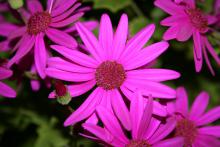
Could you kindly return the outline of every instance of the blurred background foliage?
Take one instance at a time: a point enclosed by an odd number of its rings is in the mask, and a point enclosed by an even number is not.
[[[59,105],[55,100],[50,100],[47,98],[48,94],[52,89],[48,89],[45,87],[41,87],[40,91],[34,92],[30,89],[29,79],[22,74],[22,85],[18,86],[16,82],[11,80],[6,81],[18,91],[18,95],[16,99],[12,99],[0,98],[0,147],[31,147],[84,147],[97,146],[97,144],[89,140],[79,136],[78,133],[83,129],[77,126],[66,128],[63,127],[63,122],[70,112],[68,107]],[[203,69],[201,73],[196,73],[194,67],[192,41],[193,40],[183,43],[175,41],[170,41],[170,48],[161,56],[157,62],[156,67],[172,69],[180,72],[182,76],[180,79],[168,82],[166,83],[175,88],[179,86],[185,86],[188,91],[191,103],[198,93],[203,90],[207,91],[211,96],[209,108],[220,104],[220,70],[216,63],[212,63],[217,75],[213,77],[209,71],[206,65],[203,65]],[[148,24],[153,23],[157,25],[155,34],[149,43],[160,41],[166,28],[159,25],[159,23],[163,18],[167,16],[164,12],[157,8],[153,4],[153,0],[80,0],[85,5],[92,6],[92,10],[85,15],[84,20],[94,19],[99,20],[101,15],[104,13],[108,13],[112,20],[114,27],[116,27],[122,13],[127,13],[129,17],[130,32],[130,36],[132,36],[142,28]],[[209,13],[213,13],[213,0],[207,0],[205,1],[199,1],[198,4],[200,8]],[[78,98],[74,98],[70,105],[77,109],[79,105],[88,94],[88,93]],[[220,48],[219,39],[217,40],[212,34],[210,38],[217,52],[220,53]],[[9,14],[5,13],[4,15],[9,20],[14,22],[13,18]],[[5,58],[9,57],[9,54],[5,53],[0,53],[0,57]],[[41,2],[45,4],[45,0]],[[96,34],[99,31],[95,30]],[[220,32],[214,32],[218,34]]]

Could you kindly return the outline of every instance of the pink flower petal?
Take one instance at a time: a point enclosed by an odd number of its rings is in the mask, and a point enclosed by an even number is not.
[[[181,24],[183,26],[181,27],[180,28],[178,32],[176,37],[178,41],[185,42],[186,41],[192,36],[193,32],[193,27],[189,22],[186,22]]]
[[[177,92],[176,105],[176,109],[175,111],[180,113],[186,117],[188,116],[188,96],[186,91],[184,87],[180,87],[175,91]]]
[[[25,38],[17,51],[14,57],[11,57],[13,58],[9,60],[11,61],[9,61],[7,66],[10,67],[16,62],[20,60],[22,58],[31,50],[35,43],[35,36],[30,36],[26,34],[25,33]]]
[[[195,31],[193,34],[194,46],[194,56],[195,64],[196,72],[197,72],[201,71],[202,65],[202,60],[203,62],[202,57],[202,50],[201,37],[199,32]]]
[[[207,92],[201,92],[196,98],[191,108],[190,114],[190,118],[194,120],[200,118],[201,116],[205,111],[208,105],[209,100],[209,96]]]
[[[79,34],[85,45],[94,58],[99,62],[101,62],[105,59],[102,59],[105,57],[101,47],[100,47],[99,43],[97,39],[86,27],[81,24],[83,23],[78,23],[80,22],[76,23],[76,28]]]
[[[111,97],[111,99],[112,107],[116,115],[121,122],[122,126],[123,125],[125,129],[130,130],[131,128],[131,122],[129,112],[121,95],[117,89],[113,91],[114,95],[115,96]]]
[[[167,49],[169,45],[167,42],[163,41],[156,43],[149,46],[148,46],[142,50],[140,51],[138,55],[132,58],[126,63],[124,63],[124,68],[127,70],[135,69],[144,65],[145,65],[150,62],[154,60],[155,59]]]
[[[173,2],[170,0],[165,0],[167,1],[163,0],[157,0],[154,2],[154,6],[155,5],[163,10],[168,13],[172,15],[172,14],[175,15],[179,13],[183,13],[184,11],[182,7],[177,5]]]
[[[98,115],[106,128],[107,128],[112,135],[118,139],[123,143],[125,144],[128,143],[128,140],[124,134],[122,129],[121,128],[119,123],[113,114],[109,111],[105,109],[106,108],[102,106],[98,106],[96,110],[97,110]]]
[[[128,61],[133,56],[139,53],[139,52],[143,47],[149,40],[153,34],[155,30],[155,26],[154,24],[150,24],[140,31],[134,36],[129,40],[119,60],[124,63]]]
[[[143,138],[147,140],[154,134],[160,125],[161,123],[161,121],[156,118],[152,117],[151,118],[151,119],[147,129],[145,131]]]
[[[77,109],[65,120],[64,125],[65,126],[73,125],[78,122],[83,120],[84,119],[85,119],[91,115],[92,114],[93,114],[96,108],[96,107],[100,102],[102,98],[102,90],[99,88],[97,88],[97,89],[93,91],[90,95],[81,106]]]
[[[141,90],[145,96],[152,95],[152,97],[155,97],[168,99],[172,99],[176,97],[176,91],[169,87],[159,83],[150,81],[137,80],[133,80],[127,79],[124,83],[125,86],[129,89],[133,91],[135,91],[137,88]]]
[[[56,29],[48,28],[46,32],[47,35],[51,40],[59,45],[61,45],[65,46],[69,48],[75,49],[77,47],[77,43],[75,39],[66,33],[62,31]]]
[[[175,79],[179,78],[180,76],[181,75],[177,72],[172,70],[162,69],[141,69],[139,70],[135,70],[129,71],[126,73],[127,77],[128,78],[144,80],[148,80],[152,81],[159,82]]]
[[[70,8],[70,7],[76,3],[76,0],[68,0],[64,1],[61,1],[56,4],[55,5],[53,10],[51,14],[53,18],[54,17],[60,15],[64,13],[66,13],[64,12]],[[57,9],[56,7],[57,4]]]
[[[172,15],[174,16],[170,16],[164,19],[160,22],[161,25],[166,26],[172,26],[180,24],[180,22],[178,21],[185,19],[186,19],[187,16],[185,15]]]
[[[210,15],[208,15],[206,16],[208,21],[208,25],[211,25],[217,22],[218,20],[216,16]]]
[[[33,91],[38,91],[40,88],[40,81],[36,80],[31,80],[30,83],[31,83],[31,87]]]
[[[198,135],[196,140],[194,144],[195,147],[218,147],[220,146],[220,142],[219,139],[213,136],[205,135]]]
[[[1,67],[0,68],[0,80],[2,80],[7,78],[11,76],[12,76],[13,72],[11,70]]]
[[[66,71],[70,72],[81,73],[94,73],[95,71],[95,69],[91,68],[83,67],[83,66],[72,63],[59,57],[53,57],[49,58],[47,63],[48,67],[50,67]]]
[[[24,35],[27,30],[26,25],[25,27],[21,27],[16,29],[17,30],[14,30],[11,32],[10,33],[8,36],[8,39],[11,40],[21,36]]]
[[[205,127],[199,128],[199,130],[198,130],[200,134],[209,135],[214,136],[219,138],[220,136],[220,126],[209,126]]]
[[[46,69],[47,55],[44,41],[43,34],[38,34],[36,37],[35,47],[34,52],[34,56],[36,69],[39,74],[39,75],[43,80],[46,77],[45,70]]]
[[[98,22],[94,20],[89,21],[81,22],[89,31],[95,30],[94,29],[98,26]],[[68,33],[75,32],[76,32],[76,28],[74,23],[73,25],[64,30],[64,31]]]
[[[53,22],[49,25],[56,28],[59,28],[67,26],[75,22],[81,17],[85,14],[82,12],[81,13],[77,13],[73,15],[72,15],[69,17],[63,20],[57,22]]]
[[[184,146],[184,139],[181,137],[176,137],[174,138],[166,139],[162,141],[160,141],[153,145],[155,147],[172,147],[170,146],[176,147],[180,147]]]
[[[178,31],[179,33],[180,26],[179,25],[175,25],[171,27],[163,34],[163,39],[166,40],[171,40],[176,38],[177,36]]]
[[[0,95],[4,97],[13,98],[17,97],[16,96],[16,94],[15,90],[14,90],[10,87],[2,82],[0,82]]]
[[[6,37],[8,37],[11,32],[16,30],[17,28],[18,30],[18,26],[15,25],[11,23],[4,22],[0,22],[0,35]]]
[[[176,121],[174,119],[170,118],[168,118],[165,124],[161,124],[160,126],[149,140],[149,143],[153,144],[163,139],[169,135],[175,128],[176,124]]]
[[[113,30],[111,21],[108,15],[107,14],[103,14],[101,18],[100,26],[99,37],[99,42],[103,49],[103,52],[105,52],[105,56],[111,59],[112,50],[113,38]]]
[[[117,60],[120,56],[123,51],[124,50],[127,39],[128,33],[128,16],[126,14],[122,14],[117,28],[114,36],[113,43],[113,59]]]
[[[210,110],[206,113],[197,119],[195,121],[198,126],[200,126],[208,124],[213,122],[220,118],[220,106],[218,107],[216,107]]]
[[[47,76],[58,79],[66,81],[75,82],[82,82],[91,80],[95,78],[94,76],[96,75],[93,73],[88,73],[84,74],[80,73],[75,73],[61,70],[54,68],[50,68],[52,67],[48,68],[47,67],[46,72],[45,70]]]
[[[153,105],[153,97],[152,99],[151,95],[149,95],[149,100],[144,109],[144,111],[141,118],[140,123],[138,127],[137,138],[139,138],[143,139],[144,135],[145,135],[145,131],[147,130],[150,123],[151,117],[152,117]]]
[[[68,59],[81,65],[84,66],[92,68],[97,68],[98,64],[98,62],[91,57],[90,57],[87,55],[76,50],[74,50],[61,46],[55,45],[53,45],[50,47]]]
[[[99,121],[97,116],[96,113],[93,113],[86,121],[85,123],[94,124],[95,126],[98,122]]]
[[[27,3],[27,7],[30,13],[31,12],[33,14],[37,12],[42,12],[43,10],[43,8],[41,4],[38,0],[28,0]]]

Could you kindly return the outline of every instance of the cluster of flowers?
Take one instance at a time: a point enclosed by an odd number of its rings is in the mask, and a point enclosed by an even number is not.
[[[11,48],[14,55],[10,60],[0,60],[0,80],[4,80],[12,75],[11,69],[16,65],[25,64],[25,69],[31,70],[27,74],[31,79],[31,85],[34,91],[40,88],[40,79],[46,81],[49,87],[51,82],[46,79],[57,79],[55,83],[55,90],[49,94],[49,98],[56,98],[64,103],[68,103],[70,98],[79,96],[92,90],[92,92],[82,105],[71,114],[64,123],[64,126],[73,125],[83,121],[82,127],[86,130],[80,134],[100,143],[117,147],[148,147],[152,146],[159,147],[185,146],[202,147],[215,147],[220,146],[220,126],[207,126],[220,118],[220,106],[205,112],[209,99],[209,95],[205,92],[201,92],[195,100],[189,112],[188,107],[188,98],[184,88],[180,87],[175,90],[163,84],[162,82],[179,78],[180,74],[176,71],[165,69],[156,69],[152,67],[153,62],[164,52],[167,50],[169,45],[167,40],[176,39],[179,41],[188,41],[192,36],[194,43],[194,52],[195,67],[197,72],[201,71],[204,57],[207,64],[212,74],[215,74],[208,58],[207,51],[220,66],[220,59],[209,42],[206,35],[212,30],[208,27],[213,24],[219,26],[218,22],[219,16],[220,0],[216,1],[216,14],[213,16],[204,14],[201,10],[197,8],[194,0],[155,0],[155,5],[171,15],[162,21],[161,25],[170,27],[165,33],[163,37],[164,41],[145,46],[153,34],[155,29],[155,25],[151,24],[147,26],[131,38],[128,38],[128,18],[125,13],[121,17],[115,33],[109,17],[106,13],[101,16],[98,39],[91,31],[99,25],[96,21],[79,22],[78,20],[90,7],[81,7],[81,3],[76,0],[48,0],[46,10],[44,10],[41,4],[38,0],[26,0],[27,9],[23,7],[17,10],[23,22],[19,24],[14,24],[7,22],[1,15],[0,20],[0,35],[4,37],[4,41],[0,42],[0,51],[7,51]],[[16,92],[4,83],[0,82],[0,95],[7,97],[16,97]],[[2,4],[0,11],[9,11],[9,4]],[[78,43],[72,36],[79,36],[84,44]],[[55,51],[59,56],[53,56],[51,49]],[[73,84],[65,86],[62,81]]]

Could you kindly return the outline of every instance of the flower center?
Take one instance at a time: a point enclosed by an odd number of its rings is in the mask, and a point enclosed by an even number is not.
[[[126,77],[126,74],[124,69],[123,66],[115,61],[106,61],[99,65],[99,66],[96,70],[95,76],[97,85],[100,87],[104,88],[106,90],[112,90],[112,89],[120,87],[123,83]]]
[[[189,17],[190,21],[194,27],[198,29],[200,32],[204,32],[207,31],[208,25],[208,21],[206,17],[204,15],[200,9],[191,9],[193,8],[186,10],[186,12]]]
[[[145,140],[132,140],[129,142],[130,143],[125,146],[126,147],[151,147],[151,145]]]
[[[187,119],[181,119],[183,120],[179,120],[177,123],[176,130],[175,134],[176,132],[176,136],[182,136],[184,139],[184,143],[185,145],[183,146],[191,146],[189,145],[193,144],[194,141],[198,133],[198,132],[197,128],[193,122]]]
[[[41,32],[44,32],[48,27],[51,22],[51,15],[47,12],[36,12],[36,13],[32,15],[28,21],[27,28],[27,30],[30,35],[36,35]]]

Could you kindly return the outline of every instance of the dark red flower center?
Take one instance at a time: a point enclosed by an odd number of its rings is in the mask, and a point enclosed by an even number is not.
[[[65,96],[67,93],[67,89],[65,85],[60,81],[56,81],[55,84],[55,91],[57,96],[60,97]]]
[[[125,146],[127,147],[151,147],[151,145],[145,140],[133,140],[129,142],[130,143]]]
[[[196,28],[201,32],[203,32],[207,30],[208,26],[208,21],[206,17],[204,15],[200,9],[191,9],[193,8],[186,10],[186,12],[188,15],[190,19],[190,21],[195,28]]]
[[[96,70],[95,76],[97,85],[100,87],[104,88],[106,90],[112,90],[112,89],[120,87],[123,83],[126,78],[126,73],[122,65],[114,61],[106,61],[99,65],[99,66]]]
[[[176,132],[176,136],[182,136],[184,139],[184,143],[185,145],[183,146],[187,147],[194,143],[196,137],[198,133],[197,127],[196,126],[193,121],[186,119],[182,119],[177,122],[176,130],[175,134]]]
[[[51,15],[47,12],[37,12],[31,16],[28,22],[27,26],[27,30],[30,35],[36,35],[41,32],[45,32],[46,28],[47,29],[51,22]]]

